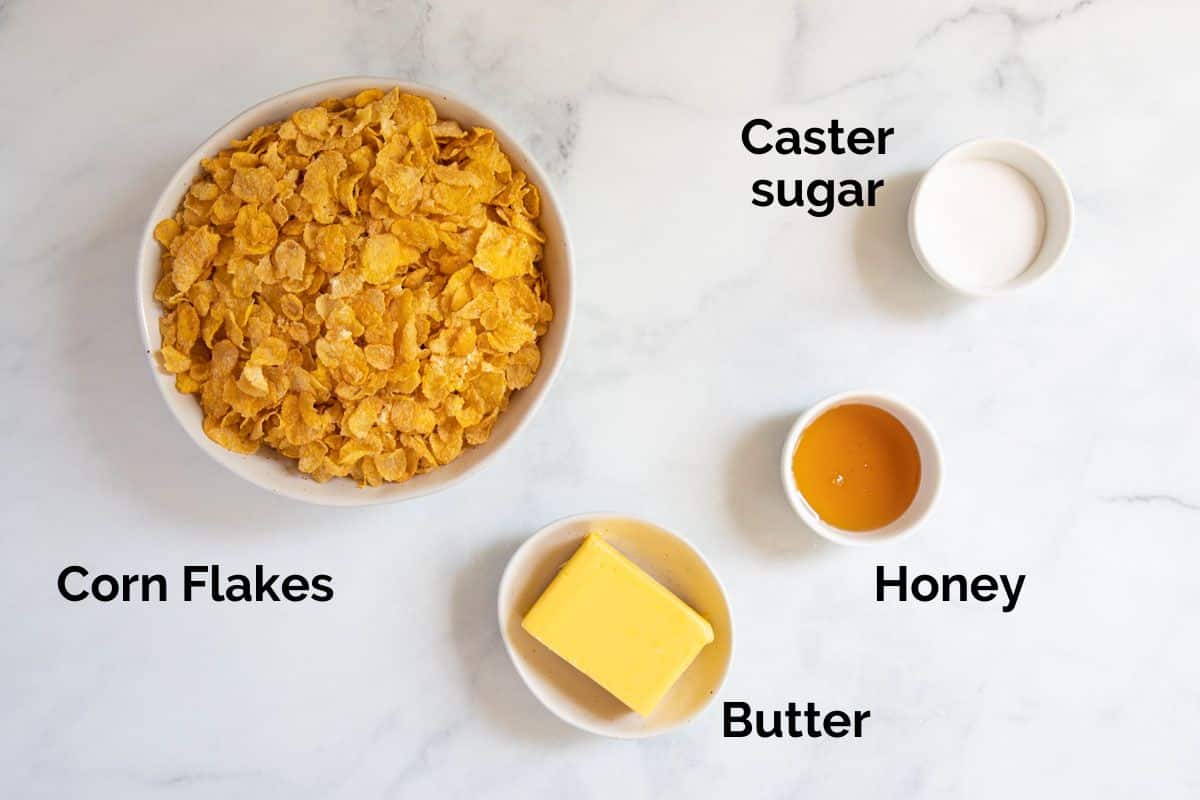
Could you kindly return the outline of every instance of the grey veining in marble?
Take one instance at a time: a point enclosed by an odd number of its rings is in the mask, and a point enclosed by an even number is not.
[[[0,0],[0,409],[4,496],[0,508],[0,796],[19,798],[732,797],[1193,797],[1200,793],[1196,564],[1200,557],[1200,327],[1196,235],[1200,173],[1195,4],[1121,0],[704,2],[204,2]],[[211,464],[170,418],[149,380],[133,313],[134,248],[150,205],[181,159],[214,128],[261,98],[323,78],[364,72],[438,84],[492,111],[549,167],[567,209],[578,260],[578,317],[568,364],[536,421],[492,468],[453,491],[398,506],[349,510],[306,508],[261,492]],[[643,516],[687,533],[715,564],[733,596],[739,643],[724,697],[776,709],[792,700],[873,712],[863,740],[724,740],[717,706],[676,734],[635,744],[591,738],[559,723],[525,690],[505,656],[493,617],[498,574],[521,538],[558,516],[604,508]],[[1077,204],[1076,238],[1064,266],[1030,291],[986,302],[963,302],[926,279],[907,248],[903,215],[919,172],[950,145],[974,136],[1022,137],[1050,153],[1070,180]],[[890,391],[919,406],[939,430],[948,463],[944,500],[921,535],[886,549],[839,550],[801,529],[777,487],[778,449],[791,418],[819,397],[855,386]],[[333,575],[333,603],[231,606],[178,600],[184,564]],[[874,566],[903,564],[917,571],[1028,574],[1019,606],[875,603]],[[896,128],[886,156],[750,157],[739,145],[740,125],[756,115],[801,128],[830,121]],[[879,206],[815,219],[795,209],[753,209],[748,186],[757,177],[885,177]],[[96,570],[166,573],[174,596],[166,604],[68,604],[55,592],[57,572],[71,562]]]

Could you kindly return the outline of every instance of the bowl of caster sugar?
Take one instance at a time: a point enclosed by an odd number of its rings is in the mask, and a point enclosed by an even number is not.
[[[977,139],[959,145],[938,159],[919,181],[910,203],[908,225],[913,250],[925,270],[943,286],[969,295],[990,296],[1026,286],[1043,277],[1062,260],[1070,240],[1074,214],[1072,196],[1063,175],[1043,153],[1023,142],[1005,139]]]

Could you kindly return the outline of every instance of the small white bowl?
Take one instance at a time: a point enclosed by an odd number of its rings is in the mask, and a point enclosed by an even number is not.
[[[813,531],[833,542],[846,545],[867,545],[897,540],[915,531],[932,510],[940,492],[943,469],[941,449],[932,427],[915,409],[896,398],[874,392],[854,391],[834,395],[812,406],[795,421],[784,442],[781,458],[781,477],[784,491],[794,511]],[[792,460],[801,435],[811,423],[828,410],[845,404],[862,404],[877,407],[891,414],[907,428],[916,443],[921,463],[921,478],[916,495],[907,510],[897,519],[884,527],[868,531],[847,531],[828,524],[819,517],[796,486],[792,470]]]
[[[1074,223],[1074,206],[1071,193],[1063,174],[1045,154],[1027,143],[1010,139],[975,139],[963,143],[947,151],[928,169],[915,188],[909,207],[908,230],[913,251],[927,273],[945,287],[972,296],[992,296],[1030,285],[1039,280],[1062,261],[1070,240]],[[925,245],[926,227],[937,222],[923,219],[921,208],[931,177],[954,162],[973,159],[988,160],[1008,165],[1026,177],[1041,197],[1044,214],[1044,231],[1040,249],[1027,268],[1011,280],[994,287],[964,285],[950,276]]]
[[[219,129],[187,157],[166,186],[151,211],[138,249],[137,300],[144,347],[154,378],[169,409],[195,443],[221,465],[250,482],[279,495],[321,505],[360,506],[411,499],[453,486],[478,470],[517,436],[534,414],[554,380],[565,356],[574,306],[573,261],[566,224],[549,179],[525,149],[494,120],[466,102],[439,89],[385,77],[346,77],[313,84],[278,95],[250,108]],[[156,222],[173,214],[199,168],[200,160],[216,153],[258,126],[284,119],[295,111],[331,97],[346,97],[371,87],[394,88],[429,98],[440,115],[467,126],[478,125],[493,129],[504,153],[538,186],[541,196],[541,224],[547,237],[543,266],[556,316],[540,342],[542,361],[532,385],[514,393],[507,409],[501,414],[487,443],[467,449],[449,464],[402,483],[363,488],[344,478],[321,484],[300,473],[292,463],[263,448],[253,455],[236,454],[219,446],[203,433],[201,409],[195,397],[177,392],[172,377],[161,370],[154,357],[159,347],[158,321],[162,310],[152,295],[160,274],[160,247],[152,236]]]
[[[498,616],[502,639],[518,673],[537,699],[557,717],[585,731],[615,738],[642,738],[663,733],[687,722],[709,705],[722,685],[733,653],[733,623],[724,587],[704,557],[681,536],[645,521],[608,513],[589,513],[552,522],[525,541],[511,558],[501,578],[498,596]],[[641,718],[596,683],[541,644],[521,627],[521,620],[589,532],[600,532],[607,541],[708,620],[714,630],[714,641],[705,646],[649,718]]]

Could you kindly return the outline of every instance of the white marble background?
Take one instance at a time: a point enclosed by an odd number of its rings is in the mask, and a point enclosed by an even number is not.
[[[1199,173],[1195,4],[1125,0],[728,2],[233,2],[0,0],[0,409],[4,485],[0,516],[0,795],[13,798],[736,797],[1193,797],[1200,793],[1198,657],[1200,276],[1194,251]],[[493,468],[446,494],[390,508],[310,509],[257,490],[212,464],[176,427],[150,383],[133,316],[134,243],[157,191],[191,147],[235,113],[270,94],[327,77],[367,72],[429,82],[470,97],[508,123],[554,174],[573,227],[579,270],[578,323],[567,366],[537,420]],[[863,740],[722,740],[716,707],[676,734],[634,744],[589,737],[554,720],[523,688],[502,649],[493,615],[499,570],[520,539],[555,517],[601,507],[640,515],[686,532],[715,562],[734,598],[739,648],[723,696],[774,709],[791,700],[873,711]],[[1077,236],[1066,265],[1034,289],[998,301],[960,302],[922,276],[906,247],[902,219],[915,174],[951,144],[980,134],[1022,137],[1052,153],[1070,179],[1078,205]],[[895,391],[923,409],[941,432],[950,471],[942,505],[920,536],[887,549],[839,550],[799,528],[777,487],[777,449],[789,419],[820,396],[855,386]],[[317,605],[67,604],[54,590],[58,570],[76,561],[96,570],[168,573],[175,591],[185,562],[334,575],[336,601]],[[875,563],[932,571],[1028,573],[1020,606],[1010,615],[993,605],[879,605],[872,600]],[[741,123],[755,115],[802,127],[830,120],[897,128],[886,157],[749,158],[737,142]],[[815,220],[800,211],[751,208],[749,181],[770,175],[887,177],[880,207]]]

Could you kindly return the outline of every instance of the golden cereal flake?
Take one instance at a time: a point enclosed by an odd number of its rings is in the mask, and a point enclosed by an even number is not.
[[[263,445],[294,461],[300,471],[319,481],[345,476],[365,485],[404,481],[457,458],[464,448],[484,443],[514,390],[530,385],[540,363],[539,341],[554,316],[541,267],[545,238],[539,224],[539,193],[500,151],[493,131],[440,119],[426,98],[375,88],[297,111],[284,121],[261,127],[204,161],[174,216],[155,225],[163,273],[154,295],[162,305],[160,362],[182,392],[196,395],[204,414],[203,429],[212,440],[231,451],[250,454]]]

